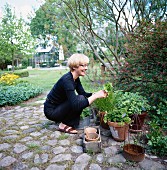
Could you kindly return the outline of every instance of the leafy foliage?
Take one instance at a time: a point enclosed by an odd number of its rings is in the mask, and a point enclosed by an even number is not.
[[[82,119],[86,117],[90,116],[91,113],[89,107],[88,107],[84,109],[83,110],[81,114],[80,117]]]
[[[55,46],[59,44],[60,45],[62,43],[65,56],[70,56],[75,50],[76,52],[76,47],[78,39],[78,37],[76,38],[70,30],[69,27],[70,27],[68,21],[67,23],[67,18],[65,12],[61,9],[58,7],[61,5],[55,4],[59,1],[57,0],[53,1],[46,1],[36,12],[36,16],[33,18],[32,19],[30,25],[31,31],[34,37],[38,38],[40,41],[40,45],[44,47],[46,47],[47,43],[51,40],[52,40]]]
[[[14,71],[14,64],[16,56],[17,54],[17,59],[20,58],[20,59],[27,55],[28,52],[30,54],[33,50],[35,44],[35,40],[33,40],[29,28],[25,22],[22,18],[17,18],[14,12],[12,12],[11,5],[10,7],[7,3],[4,8],[3,15],[3,16],[0,22],[0,47],[1,45],[0,52],[0,61],[1,63],[5,63],[9,62],[12,63],[13,69]]]
[[[166,58],[167,52],[167,22],[158,21],[155,23],[148,22],[144,22],[141,26],[137,28],[135,32],[131,34],[126,35],[130,42],[126,46],[128,53],[128,57],[126,60],[126,64],[120,69],[120,73],[118,79],[117,87],[126,91],[130,91],[135,92],[137,91],[146,96],[149,100],[151,104],[156,106],[159,102],[161,98],[166,98],[167,94],[167,56]]]
[[[23,101],[25,101],[38,95],[42,92],[42,89],[38,87],[36,87],[26,82],[21,82],[15,85],[7,86],[2,86],[1,84],[0,89],[1,93],[0,94],[0,106],[11,105],[15,105],[22,102]]]
[[[167,100],[161,100],[161,101],[155,109],[154,111],[153,109],[153,113],[150,114],[150,117],[152,121],[157,122],[155,123],[161,127],[162,134],[163,133],[167,133]]]
[[[111,104],[113,103],[113,96],[114,98],[113,93],[113,89],[112,84],[108,83],[106,83],[103,88],[108,92],[108,96],[105,98],[101,98],[94,101],[94,104],[98,110],[102,111],[107,112],[111,110],[112,106]]]
[[[163,21],[155,20],[155,22],[147,21],[143,20],[138,28],[132,34],[132,32],[126,35],[129,41],[126,45],[127,53],[128,53],[125,65],[121,68],[118,77],[118,81],[116,86],[118,89],[122,89],[126,91],[136,92],[136,91],[145,96],[146,96],[153,110],[151,112],[150,117],[151,121],[150,126],[150,131],[147,136],[149,141],[148,143],[150,147],[152,152],[161,155],[165,155],[167,137],[165,136],[166,132],[166,111],[167,81],[167,56],[166,58],[167,52],[167,22]]]
[[[111,106],[110,109],[104,117],[104,122],[110,121],[117,122],[121,123],[123,125],[125,123],[130,123],[131,121],[130,117],[129,119],[128,106],[130,105],[122,105],[122,101],[124,93],[121,91],[114,91],[113,93],[113,97],[111,103],[108,103],[109,106]]]
[[[13,74],[17,75],[22,78],[23,77],[28,77],[29,76],[29,72],[27,71],[23,71],[19,72],[16,72]]]
[[[121,100],[123,93],[120,91],[114,91],[111,83],[107,83],[105,84],[104,85],[104,90],[108,92],[108,96],[106,98],[102,98],[98,99],[94,102],[95,107],[100,111],[106,112],[105,116],[104,117],[104,121],[107,122],[108,120],[111,121],[123,123],[125,122],[129,124],[131,119],[130,119],[127,113],[127,111],[126,107],[119,107],[121,102]]]
[[[165,135],[163,135],[162,131],[159,125],[156,121],[151,121],[150,124],[150,132],[151,133],[147,134],[148,141],[148,145],[150,148],[152,153],[156,154],[157,155],[163,156],[167,156],[167,151],[166,153],[167,147],[167,136]]]
[[[129,92],[125,92],[123,93],[122,93],[120,102],[119,103],[119,107],[122,108],[126,108],[126,110],[129,116],[130,115],[137,114],[141,114],[143,110],[144,111],[148,111],[150,110],[150,106],[148,100],[143,96],[138,93],[139,92],[133,93]]]

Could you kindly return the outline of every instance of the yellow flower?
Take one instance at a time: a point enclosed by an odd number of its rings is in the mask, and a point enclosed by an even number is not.
[[[13,74],[6,73],[0,77],[0,84],[9,85],[15,84],[16,79],[20,78],[19,77],[19,76],[12,73]]]

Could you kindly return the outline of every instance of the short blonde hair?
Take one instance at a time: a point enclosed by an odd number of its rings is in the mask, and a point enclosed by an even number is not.
[[[68,60],[68,63],[67,64],[70,69],[71,70],[75,70],[72,68],[76,68],[81,64],[88,64],[89,63],[89,59],[86,55],[77,53],[73,54]]]

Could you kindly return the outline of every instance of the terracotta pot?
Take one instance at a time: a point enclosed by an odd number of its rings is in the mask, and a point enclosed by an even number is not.
[[[95,141],[99,140],[99,136],[100,137],[97,133],[86,133],[85,137],[87,141]]]
[[[132,120],[132,122],[129,128],[130,128],[130,131],[135,132],[142,131],[142,129],[146,116],[148,115],[147,112],[142,112],[142,114],[135,114],[130,116],[131,120]]]
[[[126,159],[131,161],[140,162],[144,160],[145,156],[145,151],[143,147],[138,145],[132,144],[126,144],[123,148],[123,155],[125,158]]]
[[[92,127],[86,127],[85,129],[85,133],[97,133],[97,129]]]
[[[128,136],[129,124],[124,124],[126,125],[121,126],[116,122],[112,122],[108,121],[108,124],[113,137],[116,141],[122,141],[126,140],[127,136]]]
[[[107,122],[106,124],[103,119],[104,119],[104,114],[105,116],[106,112],[99,112],[100,122],[100,126],[105,129],[109,129],[108,130],[110,129]]]

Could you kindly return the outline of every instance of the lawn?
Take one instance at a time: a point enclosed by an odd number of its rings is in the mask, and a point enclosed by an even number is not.
[[[38,69],[28,70],[29,74],[29,77],[20,78],[23,80],[25,80],[31,83],[32,84],[40,87],[43,88],[44,92],[46,92],[50,91],[53,86],[61,76],[69,71],[68,67],[67,69],[59,70],[49,70],[51,69],[46,70]],[[88,81],[86,77],[80,77],[82,83],[85,90],[89,92],[93,92],[91,91],[93,90],[91,86],[90,81]]]
[[[39,70],[36,69],[32,70],[28,70],[29,74],[29,77],[25,77],[21,79],[23,80],[27,80],[26,81],[30,82],[30,83],[40,87],[43,88],[44,92],[51,90],[51,89],[58,79],[65,73],[69,71],[68,69],[60,70],[41,70],[43,69]]]

